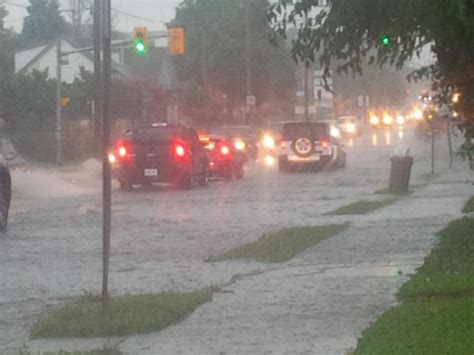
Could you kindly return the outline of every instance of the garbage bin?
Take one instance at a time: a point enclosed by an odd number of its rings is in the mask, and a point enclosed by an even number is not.
[[[389,187],[389,191],[392,193],[404,193],[408,192],[409,183],[411,171],[411,168],[413,164],[413,158],[408,156],[393,156],[391,159],[391,167]]]

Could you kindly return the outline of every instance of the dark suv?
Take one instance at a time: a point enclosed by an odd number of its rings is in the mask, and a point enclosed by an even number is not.
[[[346,163],[346,154],[341,144],[330,135],[330,127],[327,123],[317,122],[291,122],[278,123],[271,128],[277,134],[279,143],[279,170],[285,172],[299,167],[310,166],[315,168],[319,168],[327,165],[331,165],[335,167],[345,167]]]
[[[203,186],[207,184],[208,178],[208,157],[206,151],[201,145],[195,130],[185,125],[179,124],[155,123],[141,126],[132,130],[125,131],[115,145],[114,153],[112,157],[117,169],[116,173],[122,189],[130,189],[135,185],[150,185],[154,183],[168,183],[178,187],[187,189],[196,184]]]

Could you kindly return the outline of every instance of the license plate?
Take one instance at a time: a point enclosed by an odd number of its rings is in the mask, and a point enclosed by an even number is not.
[[[158,170],[156,169],[145,169],[144,172],[145,177],[154,177],[158,175]]]
[[[320,161],[320,156],[319,154],[315,154],[309,157],[306,157],[290,156],[288,158],[289,161],[300,162],[307,162],[316,161]]]

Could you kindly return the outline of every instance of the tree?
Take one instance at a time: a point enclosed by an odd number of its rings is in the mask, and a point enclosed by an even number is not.
[[[26,43],[30,44],[52,40],[58,37],[62,33],[66,26],[66,23],[59,10],[59,4],[57,0],[30,0],[30,4],[27,9],[28,13],[24,20],[23,25],[22,35]]]
[[[176,17],[173,23],[185,27],[186,35],[186,54],[176,60],[178,77],[188,89],[184,95],[191,106],[204,107],[209,96],[214,113],[223,107],[225,112],[234,107],[245,104],[247,94],[246,69],[246,50],[249,49],[250,65],[252,73],[253,92],[257,98],[257,106],[273,98],[275,102],[288,102],[289,92],[293,93],[295,82],[295,65],[292,60],[288,49],[284,48],[284,42],[280,41],[281,47],[276,47],[270,44],[268,38],[271,33],[271,29],[266,20],[266,9],[268,5],[266,0],[247,1],[223,0],[185,0],[178,6]],[[246,34],[247,27],[251,34],[249,46],[247,48]]]
[[[316,12],[316,2],[301,0],[280,0],[269,7],[268,15],[277,36],[284,36],[289,27],[298,27],[298,38],[292,42],[292,52],[295,59],[302,61],[319,61],[327,70],[334,61],[339,61],[338,70],[361,73],[361,63],[366,61],[380,65],[390,64],[402,68],[407,61],[421,52],[425,46],[430,45],[436,57],[436,64],[418,69],[409,76],[414,79],[429,78],[434,82],[433,88],[438,92],[438,102],[450,105],[454,92],[461,92],[461,98],[455,107],[464,119],[458,123],[465,135],[468,147],[474,135],[473,119],[474,115],[474,9],[474,2],[466,0],[328,0],[328,8]]]

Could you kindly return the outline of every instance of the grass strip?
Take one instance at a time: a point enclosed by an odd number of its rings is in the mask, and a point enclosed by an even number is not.
[[[438,245],[425,260],[424,265],[418,269],[417,273],[405,284],[402,287],[399,293],[400,299],[418,297],[429,297],[474,292],[474,219],[464,218],[450,223],[447,228],[439,233],[440,241]]]
[[[474,197],[471,197],[467,202],[462,211],[464,213],[470,213],[474,212]]]
[[[342,207],[335,210],[326,214],[327,215],[364,215],[392,204],[398,199],[394,198],[382,199],[384,200],[375,201],[361,200]]]
[[[117,350],[109,349],[96,349],[98,350],[82,351],[70,351],[72,352],[62,350],[58,351],[50,351],[39,353],[34,353],[37,355],[122,355],[123,353]],[[28,350],[24,350],[19,352],[19,355],[32,355],[34,354],[27,351]]]
[[[462,298],[460,299],[437,299],[418,302],[406,303],[383,314],[372,327],[364,331],[354,354],[359,355],[409,354],[472,355],[474,347],[474,298]]]
[[[261,262],[278,263],[288,261],[300,253],[322,241],[342,232],[348,228],[349,224],[339,224],[337,225],[331,225],[311,227],[297,227],[281,230],[276,232],[263,235],[260,239],[255,242],[236,248],[211,261],[233,260],[238,259],[253,260]]]
[[[474,347],[474,219],[464,218],[450,223],[446,229],[439,233],[440,243],[425,260],[424,264],[417,272],[401,289],[398,296],[401,301],[400,305],[383,314],[374,325],[364,331],[354,354],[467,354],[472,355]]]
[[[30,334],[35,338],[60,337],[88,337],[119,336],[137,333],[147,333],[161,330],[182,320],[199,306],[212,300],[212,296],[215,289],[210,288],[204,290],[186,293],[168,293],[124,296],[109,299],[109,317],[103,317],[101,298],[97,297],[84,297],[74,303],[68,304],[42,317],[32,329]]]

